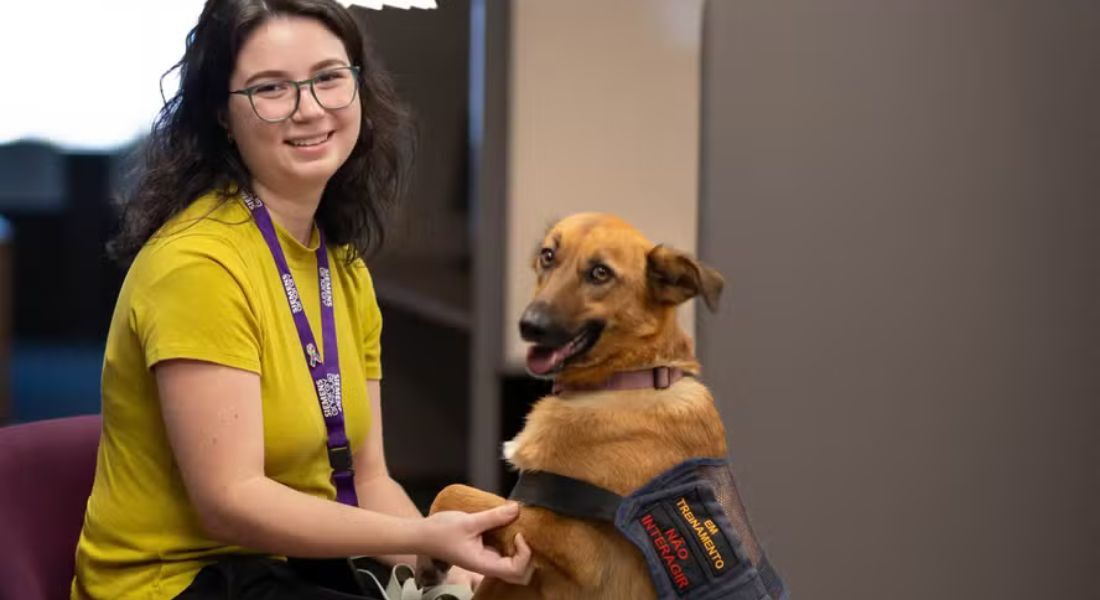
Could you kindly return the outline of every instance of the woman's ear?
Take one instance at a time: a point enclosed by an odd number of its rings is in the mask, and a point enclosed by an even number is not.
[[[676,305],[701,294],[707,306],[712,312],[717,310],[720,296],[724,286],[724,279],[717,271],[701,263],[691,255],[659,244],[647,253],[647,281],[650,297],[658,303]]]
[[[218,123],[225,132],[226,139],[230,145],[234,145],[235,141],[232,132],[229,127],[226,107],[218,110],[216,117]]]

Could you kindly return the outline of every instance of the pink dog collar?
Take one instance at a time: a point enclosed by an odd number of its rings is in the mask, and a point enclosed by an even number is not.
[[[678,367],[659,366],[654,368],[615,373],[606,380],[598,384],[586,386],[567,386],[555,381],[552,393],[557,394],[582,391],[599,391],[645,389],[666,389],[686,375],[685,371]]]

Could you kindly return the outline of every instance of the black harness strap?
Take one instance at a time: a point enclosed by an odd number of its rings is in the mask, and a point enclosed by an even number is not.
[[[614,523],[617,511],[623,498],[611,491],[583,481],[549,472],[521,472],[509,498],[530,506],[538,506],[569,517],[599,520]]]

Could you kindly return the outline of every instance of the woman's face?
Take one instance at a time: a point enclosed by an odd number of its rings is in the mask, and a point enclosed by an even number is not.
[[[246,95],[230,94],[225,123],[252,177],[270,188],[281,189],[288,193],[323,187],[351,153],[359,136],[361,124],[361,108],[358,93],[349,105],[338,109],[324,109],[306,85],[302,85],[297,111],[285,120],[273,124],[258,117]],[[342,41],[318,20],[300,17],[278,17],[261,24],[247,39],[240,51],[230,78],[229,89],[236,90],[261,84],[290,80],[299,81],[312,78],[335,67],[351,65]],[[261,104],[267,102],[257,93],[254,100]],[[319,82],[318,95],[325,99]],[[287,94],[294,96],[292,86]],[[272,88],[264,88],[269,95]]]

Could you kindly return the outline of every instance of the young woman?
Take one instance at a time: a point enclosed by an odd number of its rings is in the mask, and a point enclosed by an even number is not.
[[[76,556],[73,598],[347,598],[308,581],[280,557],[322,558],[370,555],[390,564],[423,555],[454,565],[451,580],[475,583],[482,574],[514,581],[523,579],[531,554],[520,538],[516,557],[502,557],[481,544],[481,533],[516,518],[516,506],[475,514],[443,513],[424,518],[389,474],[383,454],[379,341],[381,320],[370,275],[362,259],[381,239],[383,210],[399,196],[411,151],[406,120],[385,73],[373,61],[349,12],[332,0],[208,0],[180,63],[181,89],[165,106],[147,143],[142,174],[126,208],[123,230],[111,249],[122,260],[133,261],[118,300],[107,342],[102,382],[104,427],[96,475]]]

